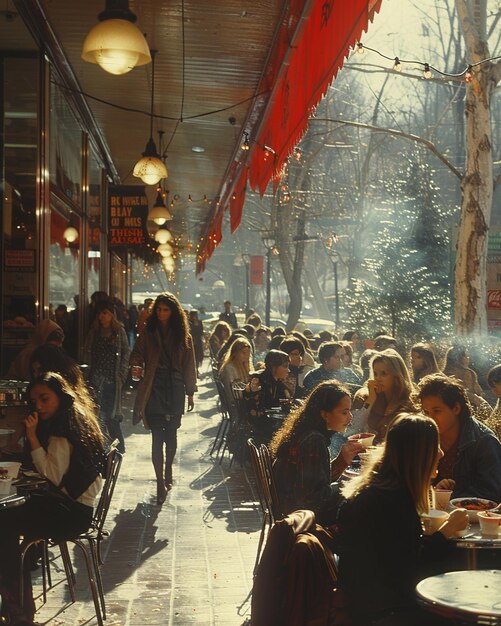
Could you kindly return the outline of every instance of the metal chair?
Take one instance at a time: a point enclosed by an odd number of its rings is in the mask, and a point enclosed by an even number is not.
[[[261,531],[257,551],[253,574],[255,577],[262,552],[264,548],[265,540],[269,531],[277,519],[281,517],[279,503],[271,467],[271,457],[267,446],[263,444],[258,448],[252,438],[247,439],[247,445],[257,484],[259,501],[263,516]]]
[[[221,415],[221,419],[212,447],[210,453],[211,457],[217,446],[216,458],[218,458],[221,447],[226,440],[227,434],[230,427],[230,419],[226,395],[223,384],[219,379],[215,379],[216,387],[218,392],[219,402],[219,408]],[[224,454],[224,448],[223,450],[223,456]]]
[[[107,476],[89,529],[78,537],[66,539],[58,544],[60,548],[63,562],[66,560],[65,569],[72,571],[67,542],[71,542],[80,548],[87,560],[87,552],[84,542],[88,543],[90,557],[97,587],[103,620],[106,619],[106,609],[101,570],[103,563],[101,551],[101,543],[105,537],[109,537],[109,532],[104,527],[124,456],[114,447],[108,455],[107,464]],[[71,587],[74,582],[74,575],[68,579],[71,594]],[[92,590],[92,578],[87,567],[89,582]],[[96,614],[99,623],[99,616],[96,610]]]
[[[107,469],[106,478],[89,529],[77,537],[51,539],[39,538],[24,540],[21,545],[21,571],[23,571],[25,557],[28,550],[32,545],[41,544],[42,550],[43,596],[46,602],[47,579],[51,587],[50,572],[48,565],[48,545],[59,547],[72,602],[76,600],[74,587],[76,581],[70,557],[67,542],[74,543],[80,550],[83,556],[94,604],[97,621],[99,626],[103,626],[103,619],[106,619],[106,611],[104,593],[100,568],[103,563],[101,552],[101,541],[110,534],[105,530],[104,526],[120,470],[123,456],[116,448],[111,448],[107,458]],[[22,605],[24,596],[24,581],[22,575],[20,581],[20,600]],[[88,542],[89,550],[86,549],[84,541]]]

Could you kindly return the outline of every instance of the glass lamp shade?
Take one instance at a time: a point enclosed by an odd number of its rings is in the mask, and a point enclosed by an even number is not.
[[[117,75],[125,74],[137,66],[144,65],[151,62],[151,55],[145,37],[137,27],[130,21],[123,19],[105,19],[94,26],[88,34],[83,44],[82,59],[88,62],[98,64],[101,68],[109,73]]]
[[[63,234],[64,239],[69,243],[73,243],[74,242],[78,239],[79,235],[78,231],[75,227],[71,226],[68,226],[65,230]]]
[[[173,237],[171,232],[165,228],[161,228],[155,233],[154,238],[159,244],[163,244],[167,243],[172,240]]]
[[[160,244],[157,248],[157,252],[163,257],[166,258],[172,256],[173,250],[172,246],[171,245],[167,243],[162,243],[164,244]]]
[[[171,258],[162,258],[162,263],[167,272],[173,272],[175,268],[175,263],[173,259]]]
[[[152,221],[156,224],[161,226],[166,222],[172,219],[172,215],[168,208],[164,206],[155,205],[148,213],[147,219]]]
[[[163,178],[167,178],[168,174],[166,166],[160,158],[152,156],[144,156],[134,165],[133,175],[141,179],[146,185],[153,185],[158,183]]]

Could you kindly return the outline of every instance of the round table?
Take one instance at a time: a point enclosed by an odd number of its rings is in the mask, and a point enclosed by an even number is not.
[[[447,618],[460,620],[471,623],[489,625],[501,625],[501,570],[472,570],[451,572],[423,579],[416,587],[417,600],[420,605],[427,610]]]
[[[501,549],[501,536],[499,533],[497,538],[489,537],[482,535],[480,527],[478,523],[473,523],[469,528],[465,537],[460,537],[455,539],[457,547],[462,549],[466,549],[467,564],[467,568],[471,570],[477,569],[477,559],[479,550],[486,550]],[[497,567],[497,562],[495,566]]]

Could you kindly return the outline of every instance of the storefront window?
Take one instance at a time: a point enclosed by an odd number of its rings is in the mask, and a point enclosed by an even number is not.
[[[127,302],[127,276],[126,265],[122,259],[115,254],[111,254],[111,290],[110,294],[114,297],[119,298],[123,303]]]
[[[2,301],[1,320],[2,327],[1,354],[1,371],[5,373],[17,353],[29,339],[37,320],[37,270],[36,195],[36,179],[37,157],[39,62],[36,55],[31,58],[17,58],[11,55],[3,57],[0,53],[0,97],[3,101],[3,118],[0,122],[4,130],[3,142],[0,142],[0,215],[2,219],[2,244],[1,297]]]
[[[50,123],[51,127],[50,142],[50,182],[57,186],[61,193],[77,205],[81,205],[82,157],[82,137],[81,128],[64,96],[56,84],[51,84]]]
[[[102,167],[92,151],[89,162],[89,192],[88,215],[88,231],[87,235],[88,247],[87,255],[88,259],[87,286],[87,292],[89,296],[93,293],[100,290],[101,247],[102,209]]]

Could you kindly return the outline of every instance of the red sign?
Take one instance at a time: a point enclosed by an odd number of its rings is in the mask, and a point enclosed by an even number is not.
[[[250,256],[250,284],[257,285],[263,285],[264,260],[264,256]]]
[[[501,309],[501,290],[489,290],[488,293],[488,308],[495,309]]]
[[[130,247],[146,244],[147,236],[146,225],[148,210],[148,201],[144,191],[144,186],[109,186],[109,246],[114,248],[123,246]]]

